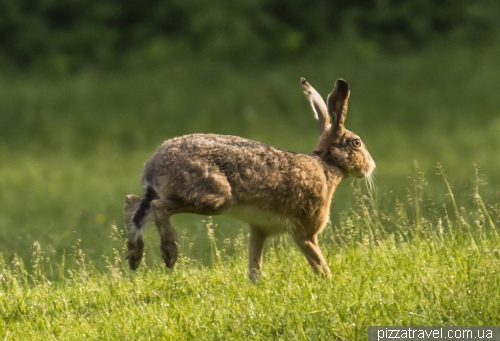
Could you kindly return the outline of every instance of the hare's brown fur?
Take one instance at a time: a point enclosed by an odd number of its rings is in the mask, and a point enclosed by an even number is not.
[[[330,271],[319,249],[317,237],[327,223],[332,195],[341,180],[351,174],[359,177],[370,174],[374,167],[373,161],[364,146],[354,149],[352,141],[360,138],[343,128],[349,93],[346,83],[339,83],[329,97],[328,108],[312,87],[303,79],[303,87],[310,100],[322,134],[315,150],[310,156],[280,149],[239,137],[210,134],[195,134],[178,137],[165,141],[147,162],[142,177],[142,183],[146,193],[141,203],[138,196],[128,195],[125,207],[125,216],[129,238],[127,258],[132,269],[137,268],[141,259],[144,246],[140,232],[143,217],[151,210],[161,237],[161,248],[163,259],[168,267],[173,267],[177,258],[177,235],[170,222],[170,216],[179,213],[192,213],[204,215],[216,215],[223,214],[238,218],[250,224],[249,252],[249,277],[255,281],[261,268],[263,244],[266,237],[289,232],[315,271],[329,275]]]

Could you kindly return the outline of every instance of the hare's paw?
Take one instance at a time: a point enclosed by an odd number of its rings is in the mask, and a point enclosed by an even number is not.
[[[162,240],[160,247],[162,255],[162,257],[167,268],[173,268],[176,262],[178,257],[179,245],[177,241],[175,240],[172,240],[164,242]]]
[[[142,260],[144,247],[144,243],[142,239],[138,239],[137,241],[133,242],[128,242],[127,245],[128,250],[126,255],[126,259],[128,260],[130,268],[133,270],[136,270],[140,264],[141,260]]]

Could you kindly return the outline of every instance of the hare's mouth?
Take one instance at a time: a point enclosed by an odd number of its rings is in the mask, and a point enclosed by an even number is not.
[[[355,171],[352,175],[360,179],[363,178],[370,178],[372,175],[375,168],[375,164],[373,162],[363,167],[356,172]]]
[[[369,173],[357,173],[359,174],[355,174],[354,176],[359,179],[362,179],[369,176]]]
[[[354,169],[356,170],[350,170],[346,173],[348,173],[348,176],[352,176],[359,179],[366,178],[364,177],[368,176],[368,173],[361,169],[359,170]]]

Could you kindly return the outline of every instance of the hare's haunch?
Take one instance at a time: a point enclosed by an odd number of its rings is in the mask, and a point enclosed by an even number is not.
[[[239,137],[210,134],[195,134],[178,137],[165,141],[147,162],[142,176],[143,196],[127,195],[124,211],[128,235],[128,257],[130,268],[135,269],[139,266],[143,253],[142,227],[148,215],[152,213],[161,238],[161,250],[163,259],[167,267],[174,267],[179,249],[177,235],[170,221],[172,215],[180,213],[192,213],[211,216],[222,214],[234,217],[250,224],[249,252],[249,278],[255,282],[261,269],[264,240],[270,236],[286,233],[291,235],[315,271],[329,276],[330,271],[319,249],[317,237],[328,221],[331,199],[335,189],[341,180],[351,175],[357,177],[370,176],[376,165],[359,137],[344,128],[350,90],[346,81],[338,79],[326,102],[302,77],[302,87],[312,107],[320,132],[320,138],[314,151],[309,155],[287,151]]]

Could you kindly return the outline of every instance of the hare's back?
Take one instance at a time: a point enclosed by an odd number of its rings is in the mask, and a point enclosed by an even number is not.
[[[199,176],[206,176],[217,173],[225,176],[232,186],[239,187],[253,186],[262,187],[276,187],[276,183],[289,182],[294,179],[284,179],[290,177],[296,177],[299,172],[305,177],[307,172],[311,175],[316,170],[322,173],[321,168],[314,157],[277,148],[258,142],[235,136],[208,134],[192,134],[178,137],[165,141],[157,150],[146,164],[142,180],[148,183],[155,182],[155,179],[166,176],[170,179],[174,178],[178,180],[187,176],[192,180]],[[268,182],[273,179],[273,183]]]
[[[298,154],[294,152],[283,150],[258,142],[236,136],[211,134],[193,134],[178,137],[165,141],[151,158],[150,162],[155,163],[157,166],[170,168],[178,166],[182,166],[184,160],[203,162],[210,164],[216,164],[222,168],[226,167],[233,168],[236,166],[255,166],[263,162],[271,165],[275,163],[288,163]]]
[[[162,147],[188,153],[192,155],[199,155],[227,153],[235,152],[242,153],[248,152],[253,153],[261,153],[265,151],[278,150],[278,149],[265,144],[237,136],[212,134],[193,134],[178,137],[165,141]]]

